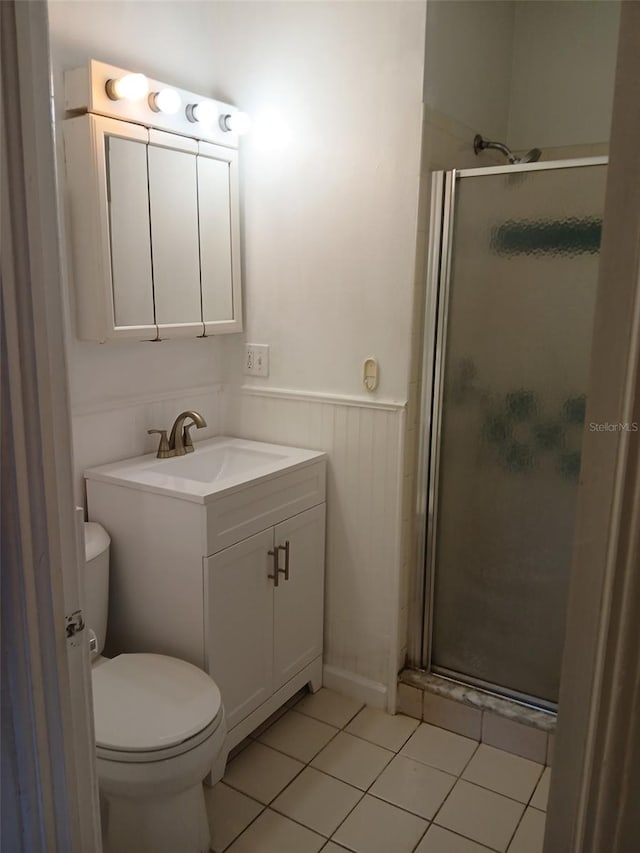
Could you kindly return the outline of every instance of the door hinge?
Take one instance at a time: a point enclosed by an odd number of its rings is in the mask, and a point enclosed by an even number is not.
[[[78,635],[85,630],[85,623],[82,610],[76,610],[69,615],[65,616],[65,630],[67,640],[71,642],[71,645],[77,645],[79,641]]]

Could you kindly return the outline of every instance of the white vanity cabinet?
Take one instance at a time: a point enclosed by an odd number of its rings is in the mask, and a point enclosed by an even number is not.
[[[183,336],[198,337],[242,330],[237,164],[239,152],[235,149],[117,119],[87,113],[63,122],[68,203],[78,337],[85,340],[106,341],[122,339],[153,340]]]
[[[116,463],[85,472],[89,520],[101,522],[111,537],[110,603],[106,655],[137,651],[173,655],[208,670],[221,690],[229,732],[227,745],[230,749],[308,682],[315,690],[321,685],[323,641],[326,459],[322,453],[232,439],[214,439],[195,445],[195,452],[184,462],[143,457],[128,464]],[[208,495],[206,451],[225,453],[228,467],[232,463],[224,445],[233,442],[249,461],[266,447],[280,470],[254,477],[250,471],[224,480]],[[193,466],[199,455],[198,481],[174,477],[175,466]],[[288,461],[285,450],[294,454]]]
[[[324,597],[324,549],[325,507],[321,504],[207,558],[205,562],[205,584],[208,612],[205,633],[207,668],[220,687],[224,699],[228,725],[231,729],[322,654],[322,607],[318,605]]]

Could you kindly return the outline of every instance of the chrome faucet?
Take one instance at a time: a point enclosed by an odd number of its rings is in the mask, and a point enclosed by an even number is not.
[[[194,426],[199,429],[207,426],[205,419],[198,413],[194,411],[184,411],[177,416],[172,427],[169,438],[167,440],[167,430],[150,429],[147,434],[160,434],[160,440],[156,458],[167,458],[184,455],[194,451],[190,430]],[[184,425],[184,421],[188,418],[191,419],[191,423]]]

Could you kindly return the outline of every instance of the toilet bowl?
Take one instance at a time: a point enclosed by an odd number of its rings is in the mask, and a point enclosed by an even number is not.
[[[203,779],[211,773],[213,782],[219,781],[224,771],[220,761],[226,736],[225,716],[220,693],[214,681],[204,672],[191,664],[168,656],[142,653],[122,654],[112,659],[99,657],[104,645],[108,584],[109,536],[99,524],[85,523],[86,572],[86,623],[96,633],[97,645],[92,662],[92,679],[98,778],[102,805],[104,850],[108,853],[206,853],[211,845],[202,784]]]

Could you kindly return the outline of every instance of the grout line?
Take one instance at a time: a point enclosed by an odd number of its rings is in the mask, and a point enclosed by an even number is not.
[[[422,842],[428,831],[431,826],[433,825],[432,821],[428,821],[424,831],[413,848],[411,853],[415,853],[415,852]]]
[[[442,809],[456,787],[458,782],[461,780],[463,774],[471,761],[475,755],[480,745],[479,741],[477,746],[474,750],[469,759],[464,766],[456,778],[456,781],[440,805],[435,812],[432,819],[432,823],[435,823],[437,817],[439,813]]]
[[[532,799],[534,796],[541,779],[544,772],[544,768],[534,787],[533,791],[530,796],[520,817],[507,846],[507,853],[514,839],[523,820],[524,816],[529,808],[534,808],[530,804]],[[545,814],[545,825],[546,823],[546,811]]]
[[[493,790],[477,783],[462,779],[463,772],[464,773],[476,754],[478,749],[482,742],[471,738],[466,739],[473,740],[476,744],[475,748],[459,774],[454,774],[417,759],[410,759],[443,773],[449,776],[455,780],[451,789],[435,812],[432,819],[430,820],[395,803],[393,803],[375,794],[370,793],[371,789],[386,770],[395,757],[399,756],[402,749],[424,721],[418,720],[418,726],[414,729],[403,743],[398,750],[392,750],[387,747],[383,747],[379,744],[362,737],[351,732],[347,732],[346,728],[363,709],[361,707],[355,714],[340,727],[333,726],[336,730],[330,739],[308,762],[300,762],[300,760],[274,747],[252,739],[254,743],[258,742],[263,746],[286,757],[299,762],[303,764],[302,768],[298,771],[284,787],[266,804],[261,803],[251,796],[223,780],[224,784],[258,803],[262,808],[258,815],[235,837],[225,849],[226,850],[257,820],[264,811],[268,809],[274,813],[312,832],[321,837],[327,840],[321,849],[324,849],[330,841],[335,839],[335,834],[367,795],[387,804],[407,814],[427,822],[424,832],[413,849],[414,851],[419,845],[429,829],[432,825],[441,826],[436,821],[437,816],[451,795],[456,786],[458,781],[464,781],[470,784],[483,789],[514,802],[523,807],[523,811],[511,837],[507,849],[512,842],[519,827],[523,817],[529,807],[534,808],[530,806],[530,802],[534,795],[543,773],[546,765],[542,765],[542,770],[535,785],[532,793],[526,803],[509,796]],[[357,801],[334,830],[328,838],[322,833],[279,811],[271,807],[276,799],[288,789],[308,766],[312,769],[340,782],[347,785],[361,794]],[[326,771],[312,765],[312,763],[315,759],[337,736],[341,732],[342,732],[393,754],[392,756],[381,769],[365,790],[359,787]],[[441,827],[461,838],[480,844],[478,840],[463,835],[446,827]],[[304,711],[298,711],[302,714],[310,718],[328,725],[333,725],[325,720],[313,717],[309,714],[304,714]],[[266,733],[271,726],[278,722],[284,715],[284,713],[274,720],[260,736]],[[297,702],[286,709],[285,714],[290,710],[295,710],[296,706],[303,696]],[[546,812],[539,810],[544,815],[546,820]],[[487,845],[483,845],[492,850],[496,850]],[[410,756],[401,756],[403,757],[410,758]],[[450,731],[446,729],[441,729],[444,731]],[[428,722],[427,725],[434,725]],[[433,726],[437,728],[443,727]],[[242,754],[243,750],[238,754]]]
[[[223,849],[221,853],[229,849],[242,834],[263,814],[267,807],[255,800],[262,807],[259,813],[230,841]],[[235,791],[236,789],[232,789]]]
[[[396,749],[388,746],[384,746],[377,742],[351,731],[345,731],[346,734],[349,734],[371,744],[395,753],[397,755],[410,739],[418,728],[416,726],[403,741],[400,746]]]

